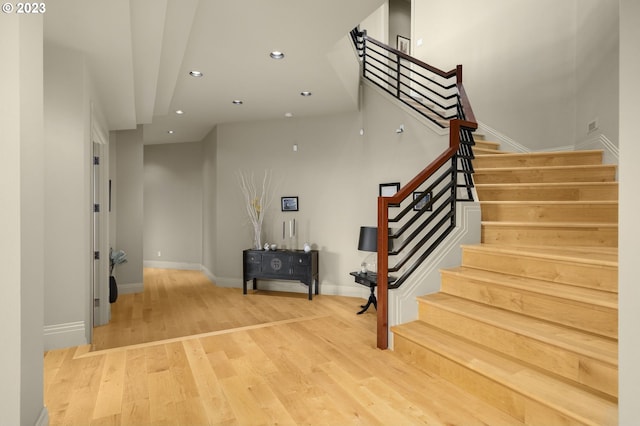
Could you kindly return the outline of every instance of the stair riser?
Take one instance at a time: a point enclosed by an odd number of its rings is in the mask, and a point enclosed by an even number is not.
[[[618,381],[617,383],[618,372],[617,367],[589,357],[585,355],[574,353],[545,342],[523,335],[443,309],[436,305],[429,304],[426,300],[421,300],[419,306],[419,318],[429,324],[491,349],[495,350],[537,367],[571,380],[583,386],[617,397]]]
[[[612,338],[617,338],[618,326],[618,310],[588,304],[525,291],[495,284],[468,279],[460,276],[442,273],[441,292],[499,308],[593,333]]]
[[[476,158],[473,163],[475,168],[494,168],[517,167],[537,167],[560,166],[593,165],[597,165],[602,164],[602,153],[589,151],[576,151],[568,154],[564,153],[527,154],[513,154],[490,156],[484,156]]]
[[[612,292],[617,292],[618,273],[617,268],[604,266],[534,257],[526,257],[511,255],[507,253],[480,251],[464,248],[461,263],[465,266],[506,274],[589,288]]]
[[[476,169],[474,176],[475,183],[480,184],[503,183],[543,183],[566,182],[613,182],[615,178],[616,169],[612,166],[597,166],[593,167],[581,167],[542,169],[542,168],[492,169]]]
[[[475,148],[485,149],[495,151],[496,154],[503,151],[498,151],[499,149],[499,143],[489,141],[479,140],[474,136]]]
[[[544,205],[532,203],[513,204],[515,203],[495,204],[481,203],[482,220],[487,221],[517,221],[540,222],[563,222],[569,219],[574,222],[589,223],[597,222],[602,223],[617,223],[618,217],[618,211],[617,204],[590,204],[586,203],[576,204],[548,204]]]
[[[495,149],[489,148],[482,148],[475,146],[474,145],[473,152],[475,157],[477,158],[480,156],[487,155],[494,155],[498,154],[502,155],[507,153],[500,151],[496,151]]]
[[[605,185],[598,184],[594,185],[584,185],[572,187],[558,187],[554,186],[540,187],[527,187],[523,188],[506,185],[502,187],[490,186],[492,187],[483,187],[480,184],[477,188],[478,197],[482,201],[614,201],[618,199],[618,194],[617,185]]]
[[[394,339],[394,351],[399,354],[401,358],[428,373],[437,375],[451,382],[484,401],[514,417],[523,423],[532,425],[551,424],[573,425],[579,423],[576,419],[572,419],[550,407],[537,402],[500,383],[496,382],[485,376],[424,347],[416,344],[402,336],[396,335]]]
[[[483,243],[490,244],[523,245],[575,246],[591,247],[595,246],[606,247],[618,247],[618,232],[617,227],[605,227],[591,226],[566,228],[560,227],[533,227],[513,226],[497,224],[482,224],[481,239]]]

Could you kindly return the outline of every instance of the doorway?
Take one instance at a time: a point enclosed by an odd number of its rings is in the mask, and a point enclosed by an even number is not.
[[[92,143],[91,169],[91,207],[92,211],[91,230],[91,245],[93,259],[91,263],[90,303],[91,307],[90,312],[91,328],[109,323],[110,317],[109,290],[109,260],[108,237],[108,182],[106,170],[105,144],[97,141],[95,137]],[[91,342],[93,339],[93,331],[91,331]]]

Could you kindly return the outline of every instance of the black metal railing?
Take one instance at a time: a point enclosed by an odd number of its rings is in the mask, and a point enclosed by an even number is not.
[[[458,118],[457,107],[456,70],[444,72],[366,35],[366,31],[360,32],[353,30],[351,35],[359,55],[363,62],[362,74],[365,78],[441,128],[446,128],[451,119]]]
[[[444,72],[374,39],[355,29],[351,33],[358,55],[362,62],[362,76],[366,79],[441,128],[450,128],[449,148],[431,163],[392,197],[378,197],[378,347],[385,349],[388,343],[388,318],[387,291],[401,286],[436,249],[456,227],[456,209],[458,201],[473,201],[473,132],[478,127],[462,83],[462,66],[457,66],[455,70]],[[389,273],[397,279],[388,286]]]

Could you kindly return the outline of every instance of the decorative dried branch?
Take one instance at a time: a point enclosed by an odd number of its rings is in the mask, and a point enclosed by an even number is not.
[[[271,195],[270,190],[272,179],[272,174],[271,170],[265,170],[264,176],[262,180],[262,184],[259,193],[254,181],[254,174],[240,171],[238,173],[239,184],[244,198],[247,214],[254,228],[254,240],[255,248],[260,248],[261,235],[260,235],[265,214],[273,199]]]

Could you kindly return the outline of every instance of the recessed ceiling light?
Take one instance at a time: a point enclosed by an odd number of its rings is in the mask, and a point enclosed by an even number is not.
[[[243,103],[243,101],[241,100],[235,99],[237,100],[233,100],[232,103],[235,105],[242,105]]]
[[[288,113],[285,113],[285,117],[291,117],[294,115],[290,112],[286,112]]]
[[[270,53],[270,57],[274,59],[283,59],[285,55],[284,54],[283,52],[277,51],[273,51]]]
[[[184,113],[184,111],[179,109],[174,112],[178,115],[183,115]]]
[[[203,77],[203,73],[201,71],[193,70],[188,73],[193,77]]]
[[[174,134],[174,131],[172,130],[168,130],[167,133],[170,134]]]
[[[309,91],[303,91],[299,94],[302,96],[307,97],[312,95],[313,94]]]

